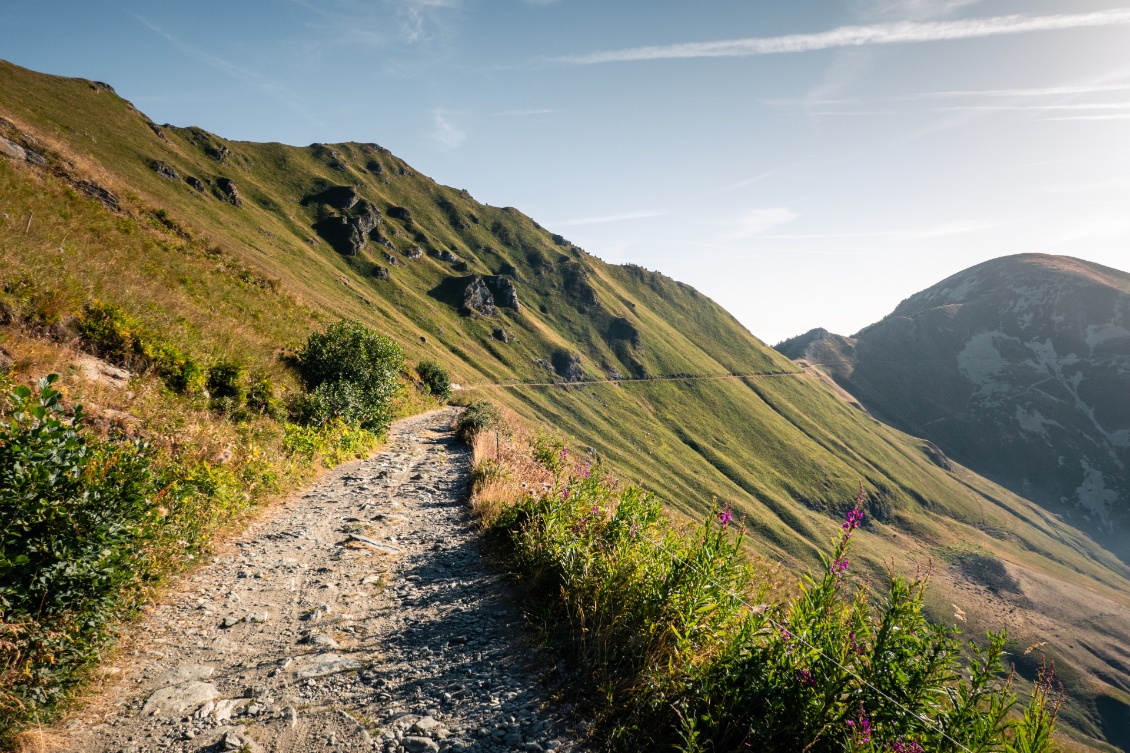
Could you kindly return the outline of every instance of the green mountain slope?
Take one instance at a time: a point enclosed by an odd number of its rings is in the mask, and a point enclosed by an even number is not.
[[[31,333],[67,344],[69,318],[93,298],[118,303],[150,328],[203,359],[236,359],[284,384],[295,384],[279,355],[337,316],[361,319],[399,340],[412,359],[435,358],[448,366],[470,395],[488,395],[538,423],[566,432],[605,458],[620,476],[640,480],[686,515],[703,515],[715,499],[743,514],[759,552],[797,567],[817,565],[815,552],[832,535],[862,479],[870,492],[868,525],[857,548],[873,578],[935,562],[936,618],[953,621],[951,604],[962,604],[973,629],[1008,626],[1021,642],[1045,641],[1076,694],[1070,718],[1082,735],[1124,743],[1118,720],[1130,707],[1130,639],[1110,624],[1130,617],[1130,569],[1091,540],[1031,503],[950,462],[929,443],[897,432],[852,406],[822,380],[761,343],[715,303],[688,286],[639,267],[607,265],[513,209],[481,205],[463,191],[439,185],[377,145],[352,143],[303,147],[228,141],[198,129],[155,125],[104,84],[45,76],[0,62],[0,305],[22,316],[0,316],[0,342],[24,342]],[[977,563],[1007,575],[1005,592]],[[1034,667],[1025,658],[1020,669],[1030,678]]]

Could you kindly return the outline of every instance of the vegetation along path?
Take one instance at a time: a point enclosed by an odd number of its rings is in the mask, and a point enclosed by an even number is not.
[[[119,657],[121,679],[69,729],[67,750],[142,753],[149,751],[454,751],[577,751],[567,706],[551,701],[551,691],[541,681],[537,655],[521,644],[519,613],[481,554],[475,526],[466,506],[469,455],[448,430],[456,411],[447,408],[400,421],[391,428],[388,449],[371,459],[343,466],[307,493],[286,503],[275,516],[255,524],[224,553],[190,577],[165,602],[153,607],[138,628],[136,646]]]

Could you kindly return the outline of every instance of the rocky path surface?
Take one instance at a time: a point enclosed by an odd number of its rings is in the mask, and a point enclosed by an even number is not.
[[[506,586],[484,560],[466,505],[469,456],[448,431],[455,411],[443,410],[396,422],[386,450],[374,458],[340,467],[310,492],[286,502],[272,518],[255,523],[235,544],[148,612],[135,647],[117,659],[121,679],[68,729],[68,751],[142,753],[161,751],[273,751],[295,753],[334,751],[479,752],[579,750],[567,706],[555,702],[541,679],[545,664],[523,643],[520,614],[506,596]]]

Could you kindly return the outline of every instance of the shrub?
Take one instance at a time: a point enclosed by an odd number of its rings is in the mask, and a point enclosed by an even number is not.
[[[399,388],[398,376],[404,365],[403,351],[395,342],[357,322],[340,321],[330,325],[325,332],[312,334],[296,357],[296,365],[311,394],[298,401],[296,413],[307,421],[320,424],[330,419],[338,417],[372,432],[383,432],[391,420],[391,401]]]
[[[451,381],[449,372],[440,364],[433,360],[426,360],[419,363],[416,368],[417,373],[431,395],[446,401],[451,397]]]
[[[0,539],[0,608],[5,613],[53,614],[66,610],[83,610],[117,594],[125,583],[144,571],[139,545],[156,516],[149,497],[154,492],[147,447],[140,443],[103,443],[90,446],[79,432],[83,418],[80,405],[68,421],[63,414],[60,393],[52,388],[57,374],[40,380],[38,396],[25,386],[14,387],[9,394],[13,409],[11,423],[0,424],[0,517],[5,523]]]
[[[459,416],[456,423],[456,437],[469,445],[477,433],[495,428],[501,421],[501,412],[495,404],[487,400],[480,400],[470,404]]]
[[[120,365],[132,366],[136,356],[140,355],[141,345],[137,324],[117,305],[97,301],[86,303],[79,317],[80,335],[83,341],[94,354]]]

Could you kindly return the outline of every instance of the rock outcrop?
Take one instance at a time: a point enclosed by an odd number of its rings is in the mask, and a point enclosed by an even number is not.
[[[502,275],[484,276],[484,282],[493,295],[498,306],[518,311],[520,310],[520,304],[516,287],[511,279]]]
[[[243,207],[243,202],[235,183],[229,178],[223,177],[216,180],[216,197],[238,208]]]
[[[463,313],[470,315],[478,315],[491,316],[498,313],[492,293],[481,276],[477,275],[470,277],[463,292]]]
[[[159,175],[167,179],[176,181],[180,181],[180,176],[172,166],[162,161],[154,160],[149,163],[149,167]]]
[[[559,349],[552,354],[551,361],[554,371],[567,382],[583,381],[586,377],[579,354],[565,349]]]

